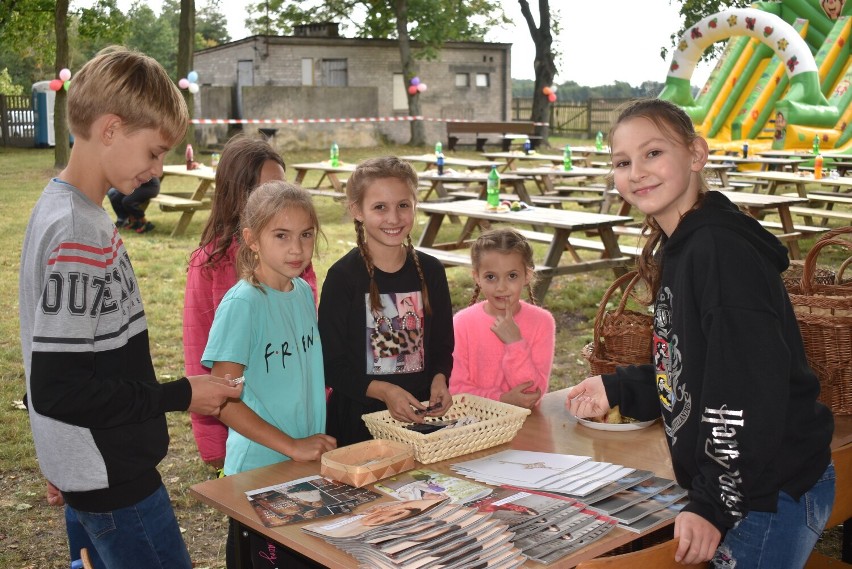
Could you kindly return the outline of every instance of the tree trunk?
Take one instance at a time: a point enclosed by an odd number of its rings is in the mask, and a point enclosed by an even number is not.
[[[179,25],[179,36],[177,66],[177,72],[178,78],[185,78],[193,68],[193,64],[195,33],[195,0],[181,0],[181,11]],[[195,130],[194,125],[190,124],[183,141],[175,148],[175,152],[180,155],[184,155],[186,144],[195,144]],[[190,118],[194,118],[194,96],[187,88],[183,93],[189,113]]]
[[[408,87],[410,81],[415,75],[411,52],[408,28],[407,0],[395,0],[396,22],[403,74],[404,88]],[[412,120],[410,124],[411,132],[410,144],[414,146],[422,146],[426,144],[425,131],[425,126],[422,120]],[[407,93],[410,116],[421,116],[420,95],[417,93],[413,95]]]
[[[536,28],[527,0],[519,0],[520,7],[529,29],[536,49],[534,62],[535,82],[532,111],[530,119],[534,122],[550,125],[550,103],[547,97],[543,92],[543,88],[552,86],[556,70],[552,49],[552,41],[551,24],[548,0],[539,0],[540,25]],[[536,133],[542,137],[541,144],[546,146],[548,142],[548,126],[536,126]]]
[[[56,92],[54,112],[55,157],[54,168],[63,169],[67,165],[70,153],[69,138],[69,132],[67,120],[67,91],[62,88]],[[56,45],[55,74],[57,78],[61,69],[68,67],[69,57],[69,49],[67,29],[67,16],[69,0],[57,0],[55,7],[55,27]]]

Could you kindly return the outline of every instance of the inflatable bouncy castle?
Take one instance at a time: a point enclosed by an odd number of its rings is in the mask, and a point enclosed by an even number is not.
[[[692,117],[697,129],[714,147],[737,149],[747,142],[754,150],[779,149],[811,149],[815,138],[819,137],[821,150],[852,152],[852,88],[852,57],[849,44],[852,27],[852,0],[782,0],[778,2],[758,2],[747,8],[726,10],[703,19],[687,30],[676,46],[664,88],[659,97],[677,103]],[[727,39],[723,54],[697,97],[692,97],[690,78],[703,51],[712,44]]]

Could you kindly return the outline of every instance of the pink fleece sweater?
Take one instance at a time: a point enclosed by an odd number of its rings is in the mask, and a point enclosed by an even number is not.
[[[211,370],[201,365],[201,357],[206,346],[216,310],[226,292],[237,282],[236,257],[238,243],[235,238],[224,256],[213,269],[204,266],[215,247],[215,242],[202,249],[196,249],[191,255],[188,268],[185,292],[183,319],[183,339],[185,362],[185,372],[186,376],[207,374]],[[228,428],[215,417],[191,413],[193,433],[202,458],[206,463],[224,459]],[[301,276],[309,284],[316,300],[317,292],[316,276],[310,263]]]
[[[505,345],[490,329],[495,319],[484,311],[485,301],[459,311],[454,318],[455,343],[453,367],[448,389],[453,393],[468,393],[498,400],[502,394],[531,379],[543,394],[547,392],[554,354],[555,340],[555,321],[550,312],[521,300],[521,310],[513,317],[524,339]]]

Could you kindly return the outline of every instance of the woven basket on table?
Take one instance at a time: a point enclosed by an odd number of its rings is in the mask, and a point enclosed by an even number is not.
[[[414,451],[416,460],[423,464],[432,463],[492,447],[512,440],[523,424],[531,410],[469,394],[454,394],[453,405],[439,420],[456,420],[466,416],[476,417],[477,422],[459,427],[445,428],[426,434],[421,433],[405,428],[406,423],[393,419],[388,411],[382,411],[361,415],[370,433],[376,439],[385,439],[399,442],[409,445]],[[435,419],[427,418],[427,422]]]
[[[592,374],[597,375],[614,372],[616,366],[651,363],[652,355],[653,318],[651,314],[632,311],[625,308],[633,289],[640,280],[637,271],[631,271],[616,279],[603,295],[595,318],[593,331],[594,335],[593,343],[583,348],[582,355],[589,361]],[[613,294],[621,287],[624,287],[620,301],[615,310],[607,311],[606,306]]]
[[[843,272],[850,263],[852,257],[843,262],[836,272],[834,284],[820,284],[814,277],[817,257],[822,249],[830,245],[852,250],[852,241],[842,236],[852,236],[852,227],[848,226],[830,231],[820,238],[806,256],[801,280],[798,284],[787,288],[801,332],[809,365],[819,378],[821,386],[820,400],[828,406],[837,415],[852,415],[852,323],[852,282],[843,279]]]

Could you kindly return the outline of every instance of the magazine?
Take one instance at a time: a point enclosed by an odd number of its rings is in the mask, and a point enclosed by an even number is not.
[[[643,502],[650,499],[650,497],[673,485],[675,481],[654,476],[643,481],[638,484],[595,503],[591,508],[604,514],[611,516],[635,504]]]
[[[632,531],[639,533],[649,531],[656,528],[671,519],[677,516],[686,504],[688,499],[683,498],[665,508],[652,513],[630,524],[620,524],[620,527]]]
[[[268,528],[350,512],[358,505],[377,499],[380,495],[367,489],[354,487],[316,475],[246,492],[247,499],[263,524]]]
[[[562,497],[549,495],[508,487],[501,487],[494,490],[492,494],[486,498],[471,502],[466,505],[477,508],[481,512],[491,513],[493,518],[503,521],[509,525],[509,529],[514,532],[532,522],[547,515],[575,505],[576,501]]]
[[[687,495],[687,491],[677,485],[673,485],[652,496],[647,500],[636,504],[611,516],[622,524],[629,525],[650,514],[663,509]]]
[[[493,488],[471,481],[426,469],[415,469],[380,481],[373,484],[375,489],[386,493],[399,500],[408,500],[428,498],[449,498],[452,503],[465,503],[483,498],[491,494]]]
[[[324,538],[337,538],[351,540],[363,539],[385,533],[403,531],[408,528],[423,522],[426,517],[421,515],[445,503],[447,499],[425,499],[419,500],[388,502],[376,504],[357,514],[348,516],[329,522],[321,522],[304,526],[303,531]]]
[[[583,496],[583,502],[587,504],[591,505],[620,491],[631,487],[641,482],[654,476],[653,472],[645,470],[636,470],[621,478],[602,487],[595,491]],[[565,494],[569,496],[574,496],[560,491],[556,491],[557,494]]]

